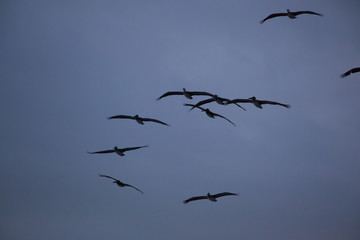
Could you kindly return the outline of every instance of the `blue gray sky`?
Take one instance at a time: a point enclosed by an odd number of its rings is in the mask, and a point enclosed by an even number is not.
[[[1,163],[0,174],[0,239],[7,239],[207,239],[348,240],[360,240],[360,125],[360,72],[343,79],[339,75],[352,68],[360,66],[360,5],[357,0],[229,1],[214,0],[170,1],[76,1],[5,1],[0,2],[0,140]],[[227,117],[235,123],[236,128],[221,118],[212,119],[196,109],[190,112],[182,103],[195,103],[205,98],[199,96],[190,101],[182,96],[171,96],[156,102],[157,97],[168,91],[182,90],[207,91],[230,99],[255,97],[290,104],[290,109],[277,106],[265,106],[262,110],[245,103],[246,112],[234,106],[207,105],[211,110]],[[136,115],[154,118],[170,123],[170,127],[152,123],[140,125],[130,120],[106,120],[110,116],[118,114]],[[325,16],[303,15],[294,20],[285,17],[271,19],[260,25],[260,20],[273,13],[287,10],[312,10]],[[239,197],[224,197],[215,203],[203,200],[185,205],[181,202],[189,197],[225,191],[239,193]],[[114,155],[91,155],[86,152],[141,145],[150,147],[126,153],[125,157]],[[112,176],[141,189],[144,195],[130,188],[119,188],[108,179],[98,177],[98,173]]]

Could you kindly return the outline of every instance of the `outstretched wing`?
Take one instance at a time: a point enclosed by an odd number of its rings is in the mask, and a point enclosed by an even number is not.
[[[271,14],[267,17],[261,21],[260,22],[261,24],[265,22],[266,20],[276,17],[283,16],[287,16],[287,13],[273,13],[275,14]]]
[[[97,154],[112,153],[116,151],[114,150],[106,150],[102,151],[92,152],[87,152],[90,154]]]
[[[213,94],[206,92],[192,91],[188,93],[192,94],[190,95],[196,95],[209,96],[213,96]]]
[[[354,68],[348,71],[341,75],[342,79],[343,78],[353,73],[359,72],[360,71],[360,67],[356,67],[358,68]]]
[[[232,103],[239,107],[245,111],[247,110],[240,105],[236,103]],[[231,100],[227,100],[226,102],[225,100],[225,105],[228,104],[229,101],[231,101]]]
[[[104,177],[112,179],[116,181],[118,180],[110,176],[104,175],[99,174],[100,177]]]
[[[351,70],[348,71],[340,75],[342,78],[349,76],[351,74]]]
[[[228,101],[224,104],[229,104],[244,103],[250,103],[253,101],[250,99],[235,99]]]
[[[223,196],[236,195],[236,196],[239,194],[228,192],[224,192],[217,194],[213,195],[214,198],[223,197]]]
[[[117,115],[113,116],[107,118],[109,119],[136,119],[132,116],[124,115]]]
[[[170,126],[168,124],[156,119],[148,118],[141,118],[142,121],[150,121],[154,122],[168,126]]]
[[[234,123],[227,118],[219,114],[215,113],[213,113],[214,115],[222,118],[226,120],[235,126],[236,126]]]
[[[207,99],[206,99],[199,102],[194,105],[191,109],[191,110],[195,108],[196,107],[198,107],[205,104],[215,101],[215,99],[211,98]]]
[[[184,205],[185,204],[189,202],[203,199],[207,199],[209,197],[205,196],[196,196],[198,197],[193,197],[183,201]]]
[[[288,108],[290,108],[290,105],[288,104],[284,104],[277,102],[272,101],[258,100],[260,104],[265,104],[278,105]]]
[[[296,12],[291,12],[296,16],[302,14],[311,14],[320,16],[324,16],[323,15],[312,11],[298,11]]]
[[[122,152],[134,150],[146,147],[148,147],[148,145],[144,145],[144,146],[133,147],[125,148],[120,149]]]
[[[168,92],[167,92],[158,98],[156,99],[159,100],[162,98],[173,95],[184,95],[184,92],[176,91],[170,91]]]
[[[205,109],[201,107],[197,106],[193,104],[184,104],[184,106],[189,106],[193,108],[191,109],[196,108],[198,108],[202,110],[203,111],[205,111]]]
[[[144,194],[142,191],[135,187],[129,184],[123,183],[125,187],[126,186],[131,187],[135,189],[143,194]]]

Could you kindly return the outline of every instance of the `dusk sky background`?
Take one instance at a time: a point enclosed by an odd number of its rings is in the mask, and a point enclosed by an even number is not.
[[[0,4],[0,147],[1,157],[0,180],[0,238],[9,240],[28,239],[179,239],[310,240],[359,240],[360,233],[360,72],[341,79],[341,74],[354,67],[360,67],[360,2],[356,0],[273,0],[236,0],[126,1],[120,0],[98,1],[93,0],[39,1],[3,0]],[[235,122],[236,128],[221,118],[211,119],[198,109],[190,111],[183,103],[195,103],[206,98],[198,95],[192,101],[182,96],[172,96],[156,101],[166,91],[181,91],[183,87],[190,91],[204,91],[231,99],[253,97],[290,104],[291,108],[266,105],[261,110],[250,104],[242,104],[246,112],[233,105],[223,106],[213,103],[205,106]],[[262,24],[258,23],[271,13],[285,12],[287,8],[293,11],[308,10],[318,12],[325,16],[301,15],[293,20],[286,17],[273,18]],[[150,122],[140,125],[131,120],[106,119],[117,114],[134,115],[155,118],[168,123],[170,127]],[[205,200],[182,204],[183,200],[190,197],[226,191],[240,194],[221,198],[215,203]],[[150,147],[125,153],[124,158],[115,154],[91,155],[86,152],[143,145]],[[143,190],[144,195],[131,188],[118,188],[110,179],[100,178],[98,174],[110,175]]]

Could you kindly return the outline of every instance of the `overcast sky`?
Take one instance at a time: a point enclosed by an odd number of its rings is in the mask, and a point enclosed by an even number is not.
[[[360,240],[360,72],[341,79],[340,74],[360,65],[360,4],[358,0],[242,0],[125,1],[121,0],[97,1],[93,0],[37,1],[3,0],[0,4],[0,150],[1,156],[0,179],[0,238],[9,240],[28,239],[172,239],[320,240]],[[235,123],[236,127],[221,118],[211,119],[198,109],[189,112],[184,103],[195,103],[206,98],[198,95],[192,101],[182,96],[172,96],[156,101],[166,91],[181,91],[183,87],[190,91],[206,91],[229,99],[253,97],[290,104],[291,108],[266,105],[261,110],[250,104],[243,104],[247,112],[233,105],[223,106],[213,103],[207,105],[212,111],[225,116]],[[286,9],[315,11],[325,16],[301,15],[293,20],[286,17],[273,18],[262,24],[258,23],[271,13],[285,12]],[[170,127],[150,122],[140,125],[131,120],[106,119],[116,114],[135,115],[158,119],[167,123]],[[183,200],[190,197],[226,191],[240,194],[221,198],[215,203],[205,200],[182,204]],[[125,153],[124,158],[115,154],[91,155],[86,152],[143,145],[150,147]],[[110,179],[100,178],[98,174],[110,175],[143,190],[144,195],[130,188],[118,188]]]

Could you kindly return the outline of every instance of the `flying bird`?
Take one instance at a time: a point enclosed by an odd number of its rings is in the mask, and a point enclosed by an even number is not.
[[[206,116],[209,116],[211,118],[215,118],[215,116],[220,117],[226,120],[235,126],[237,126],[234,123],[225,117],[219,114],[215,113],[211,111],[207,108],[206,109],[192,104],[184,104],[185,106],[189,106],[194,108],[198,108],[200,109],[208,115]]]
[[[291,19],[295,19],[296,17],[297,16],[301,14],[311,14],[320,16],[324,16],[323,15],[315,12],[309,11],[303,11],[291,12],[288,8],[286,13],[275,13],[271,14],[267,17],[261,21],[260,22],[260,23],[264,23],[267,20],[275,17],[286,16],[290,18]]]
[[[342,78],[346,77],[347,76],[348,76],[353,73],[360,72],[360,67],[356,67],[358,68],[354,68],[342,74],[341,75]]]
[[[109,119],[129,119],[136,120],[139,124],[144,125],[144,122],[147,121],[155,122],[161,124],[168,126],[169,126],[168,124],[163,122],[156,119],[148,118],[144,118],[140,117],[137,115],[133,116],[123,115],[117,115],[113,116],[107,118]]]
[[[125,155],[124,152],[138,149],[146,147],[148,147],[148,145],[144,145],[146,146],[131,147],[125,148],[121,148],[121,149],[116,146],[113,149],[101,151],[93,152],[89,152],[87,153],[94,154],[99,154],[114,153],[114,152],[121,156],[124,156]]]
[[[228,102],[231,100],[229,99],[220,97],[216,95],[213,95],[211,98],[200,101],[194,105],[191,109],[191,110],[195,108],[208,103],[216,101],[215,102],[221,105],[227,105],[227,101]],[[236,105],[241,108],[245,111],[247,110],[243,108],[243,107],[236,103],[233,103]]]
[[[114,180],[113,184],[114,183],[115,183],[120,187],[131,187],[135,189],[143,194],[145,194],[142,191],[135,187],[129,184],[124,183],[119,180],[114,178],[110,176],[104,175],[99,174],[100,177],[104,177],[109,178]]]
[[[192,99],[192,96],[197,95],[213,96],[212,95],[212,94],[205,92],[192,91],[188,91],[184,88],[183,87],[183,91],[171,91],[167,92],[158,98],[156,99],[159,100],[165,97],[173,95],[184,95],[186,98],[191,99]]]
[[[193,197],[183,201],[184,205],[185,204],[189,202],[203,199],[207,199],[213,202],[216,202],[217,201],[216,198],[226,196],[235,195],[237,196],[238,194],[228,192],[225,192],[221,193],[212,195],[209,193],[205,196],[199,196]]]
[[[260,100],[256,99],[255,95],[254,97],[253,97],[246,99],[236,99],[228,101],[226,104],[242,103],[253,103],[256,107],[261,108],[262,108],[263,103],[264,104],[279,105],[288,108],[290,108],[290,105],[288,104],[284,104],[277,102],[272,101]]]

